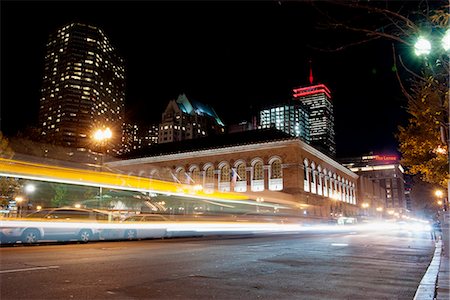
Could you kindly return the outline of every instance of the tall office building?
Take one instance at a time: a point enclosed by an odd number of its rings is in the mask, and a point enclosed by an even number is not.
[[[123,61],[118,55],[107,37],[101,29],[90,25],[76,23],[72,23],[51,34],[46,47],[45,66],[41,93],[39,118],[42,135],[55,143],[81,150],[97,149],[92,140],[92,134],[97,128],[109,127],[113,133],[109,150],[118,150],[120,146],[124,113],[125,83],[125,73]]]
[[[302,138],[305,142],[310,143],[310,133],[309,114],[307,109],[301,102],[296,104],[277,105],[264,109],[260,111],[260,119],[259,124],[260,128],[275,128],[293,136]]]
[[[308,108],[309,112],[310,137],[311,145],[323,152],[333,157],[335,156],[336,152],[334,122],[333,105],[331,101],[331,94],[329,89],[323,84],[318,84],[300,88],[293,89],[293,96],[294,100],[298,100]]]

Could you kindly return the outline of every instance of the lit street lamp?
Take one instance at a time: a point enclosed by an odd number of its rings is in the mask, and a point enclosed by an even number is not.
[[[14,198],[16,199],[15,200],[17,204],[17,216],[20,217],[21,217],[22,211],[22,203],[24,199],[22,198],[24,197],[18,196]]]
[[[104,157],[106,154],[106,147],[108,142],[112,137],[112,132],[109,127],[104,129],[98,129],[94,134],[93,139],[100,145],[102,154],[101,152],[100,170],[102,171],[103,165],[103,161]]]
[[[100,129],[96,130],[93,136],[93,139],[99,144],[101,148],[100,167],[100,171],[103,171],[103,167],[104,157],[106,154],[106,147],[108,142],[112,137],[112,132],[109,127],[104,129]],[[102,188],[100,185],[99,192],[99,206],[98,204],[99,207],[102,201],[102,197],[103,191],[102,193]]]
[[[435,54],[444,55],[448,56],[450,48],[450,29],[447,29],[440,40],[440,46],[434,45],[424,36],[420,36],[417,40],[414,46],[414,51],[417,56],[424,56],[426,65],[434,74],[433,66],[428,63],[427,56],[431,54],[432,50],[436,52]],[[447,102],[448,107],[447,108],[448,117],[447,124],[447,140],[442,142],[447,143],[447,151],[449,166],[450,169],[450,107],[449,103],[450,99],[446,99],[448,100],[443,102]],[[447,200],[450,200],[450,180],[447,178]],[[436,196],[442,199],[443,191],[436,191]],[[440,146],[436,149],[436,153],[444,154]],[[444,210],[448,209],[444,197]],[[436,65],[440,65],[441,63],[439,59],[436,60]],[[432,41],[434,41],[437,39],[433,38]],[[449,168],[449,173],[450,175],[450,170]],[[448,69],[447,72],[448,75]]]

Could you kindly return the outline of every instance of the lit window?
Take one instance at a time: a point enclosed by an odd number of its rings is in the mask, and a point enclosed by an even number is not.
[[[278,160],[276,160],[272,163],[271,168],[271,179],[273,179],[282,178],[281,167],[281,162]]]
[[[263,163],[259,161],[260,162],[255,163],[254,168],[253,180],[260,180],[264,179],[263,167]]]

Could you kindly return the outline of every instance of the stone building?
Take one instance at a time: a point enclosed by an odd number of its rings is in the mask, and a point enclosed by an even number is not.
[[[183,141],[174,143],[160,144],[125,155],[121,160],[108,163],[108,167],[144,177],[174,180],[181,183],[201,185],[205,192],[216,190],[250,194],[256,197],[260,195],[278,195],[282,197],[289,197],[300,204],[305,204],[308,208],[306,214],[312,217],[327,219],[331,217],[346,216],[350,217],[358,214],[358,201],[356,191],[358,176],[331,158],[297,138],[273,129],[264,129]]]

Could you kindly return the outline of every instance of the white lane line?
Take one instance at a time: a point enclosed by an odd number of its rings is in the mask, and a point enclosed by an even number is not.
[[[342,243],[332,243],[331,246],[342,247],[348,246],[348,244]]]
[[[56,269],[60,267],[58,266],[49,266],[45,267],[36,267],[20,269],[4,270],[0,270],[0,274],[5,273],[21,272],[30,271],[41,270],[52,269]]]

